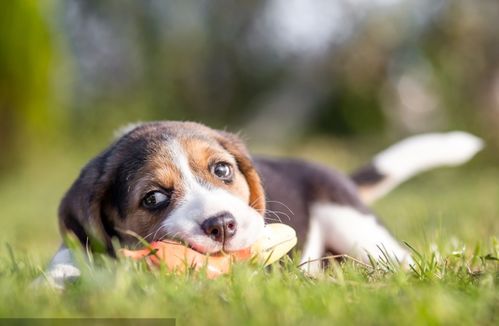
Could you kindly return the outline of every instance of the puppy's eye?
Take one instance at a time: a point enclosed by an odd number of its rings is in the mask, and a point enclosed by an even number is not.
[[[218,178],[224,181],[229,181],[232,179],[233,173],[232,167],[229,163],[223,162],[219,162],[215,164],[214,164],[212,168],[212,173]]]
[[[146,208],[151,209],[157,208],[168,203],[169,199],[168,195],[162,192],[158,191],[151,191],[144,197],[142,201],[142,205]]]

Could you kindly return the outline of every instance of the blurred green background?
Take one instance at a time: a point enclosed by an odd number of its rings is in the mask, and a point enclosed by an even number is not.
[[[115,129],[130,122],[164,119],[198,120],[214,127],[242,132],[255,152],[306,157],[348,171],[364,162],[378,150],[407,135],[424,132],[460,129],[475,133],[486,140],[487,148],[471,165],[456,170],[440,171],[419,178],[379,204],[376,209],[401,238],[417,241],[427,232],[438,232],[443,224],[448,234],[467,241],[479,241],[498,232],[499,94],[499,2],[456,0],[373,0],[159,1],[110,0],[20,1],[4,3],[0,12],[0,243],[11,243],[17,249],[37,252],[42,262],[58,244],[56,211],[59,200],[87,161],[109,143]]]

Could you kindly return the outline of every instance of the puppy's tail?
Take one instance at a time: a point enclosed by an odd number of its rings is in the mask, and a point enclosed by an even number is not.
[[[435,133],[413,136],[393,145],[375,156],[371,163],[350,175],[359,188],[360,195],[363,201],[368,204],[373,202],[380,198],[400,184],[419,173],[441,166],[456,166],[465,163],[484,147],[482,139],[468,133],[456,131],[447,133]]]

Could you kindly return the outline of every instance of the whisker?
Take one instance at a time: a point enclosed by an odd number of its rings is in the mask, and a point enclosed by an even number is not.
[[[270,203],[272,203],[279,204],[283,206],[293,215],[294,215],[294,213],[287,205],[282,202],[278,201],[268,200],[265,202]]]
[[[282,220],[279,219],[266,217],[265,220],[265,222],[275,222],[282,223]]]
[[[267,212],[274,215],[279,214],[285,215],[288,220],[291,220],[291,217],[286,213],[282,211],[281,211],[266,209],[266,214]],[[288,210],[291,215],[294,215],[294,212],[285,204],[283,202],[270,200],[266,200],[266,203],[274,203],[279,204],[283,206]],[[253,206],[256,202],[262,198],[264,198],[264,196],[260,196],[250,203],[250,206]]]
[[[164,227],[165,229],[165,225],[161,224],[160,224],[156,231],[155,231],[153,236],[153,240],[155,239],[159,231],[160,232]]]
[[[286,213],[281,211],[275,210],[277,211],[267,210],[271,213],[275,215],[279,215],[280,214],[286,217],[288,219],[286,220],[291,220],[291,217]]]
[[[150,232],[150,233],[144,236],[143,238],[147,240],[153,233],[154,232]],[[154,236],[152,237],[154,240],[155,235],[158,231],[157,230],[154,234]]]
[[[177,231],[173,233],[167,232],[158,240],[161,241],[166,239],[173,240],[177,238],[181,238],[178,236],[183,234],[182,233]]]
[[[267,212],[273,215],[276,218],[271,218],[270,216],[266,216],[265,219],[267,220],[269,219],[276,220],[282,223],[282,220],[278,213],[280,212],[276,212],[274,211],[268,210]],[[288,218],[289,220],[289,217]]]
[[[255,204],[260,200],[263,198],[264,200],[265,198],[265,196],[263,195],[261,196],[260,196],[256,198],[251,203],[250,201],[249,206],[254,206],[254,204]]]
[[[273,214],[271,215],[275,216],[276,219],[280,220],[280,217],[277,213],[277,212],[271,210],[267,210],[266,213]],[[266,218],[267,220],[267,217]]]

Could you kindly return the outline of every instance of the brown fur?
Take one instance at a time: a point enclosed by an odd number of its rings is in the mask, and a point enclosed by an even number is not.
[[[246,147],[240,139],[236,135],[226,132],[219,132],[216,137],[220,144],[229,152],[234,155],[239,169],[245,177],[250,190],[250,199],[249,204],[259,212],[264,215],[266,206],[265,194],[260,177],[254,166],[249,153]]]

